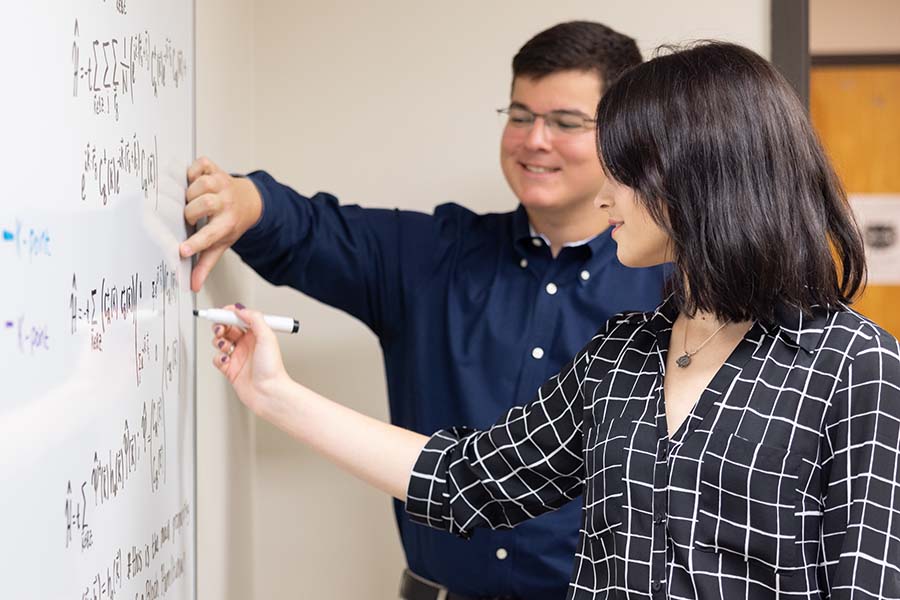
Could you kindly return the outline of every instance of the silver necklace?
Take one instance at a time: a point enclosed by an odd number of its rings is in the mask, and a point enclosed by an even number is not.
[[[676,365],[681,368],[687,368],[691,363],[692,356],[696,354],[714,337],[727,325],[730,323],[730,320],[725,322],[721,325],[695,349],[692,351],[687,351],[687,332],[689,324],[689,320],[685,325],[685,332],[683,349],[684,353],[676,359]]]

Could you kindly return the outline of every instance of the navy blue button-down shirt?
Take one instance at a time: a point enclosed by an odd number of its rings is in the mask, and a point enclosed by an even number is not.
[[[260,221],[233,246],[243,260],[271,283],[290,286],[362,320],[378,337],[383,348],[392,422],[425,435],[459,424],[484,429],[513,406],[530,401],[539,386],[577,353],[608,318],[621,310],[652,310],[662,299],[664,269],[628,269],[619,263],[608,230],[582,245],[563,248],[555,259],[544,241],[531,235],[527,216],[521,205],[515,212],[479,215],[455,204],[440,205],[432,216],[417,212],[341,206],[333,196],[321,193],[307,199],[260,170],[249,176],[262,195],[264,208]],[[478,530],[469,541],[410,522],[401,502],[394,505],[409,569],[462,595],[515,596],[527,600],[563,599],[571,574],[578,536],[580,501],[505,531]]]

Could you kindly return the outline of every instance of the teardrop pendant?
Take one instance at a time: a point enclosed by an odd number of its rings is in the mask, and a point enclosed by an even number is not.
[[[681,368],[685,368],[691,364],[691,358],[688,354],[684,354],[676,359],[676,365]]]

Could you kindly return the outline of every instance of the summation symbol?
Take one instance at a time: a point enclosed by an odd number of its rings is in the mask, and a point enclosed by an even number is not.
[[[127,97],[131,103],[135,103],[135,88],[145,77],[156,99],[161,90],[173,86],[178,89],[186,79],[188,66],[184,51],[176,47],[171,39],[157,40],[147,31],[135,34],[91,40],[84,59],[80,42],[80,25],[76,18],[73,34],[73,42],[71,52],[73,85],[72,96],[77,98],[83,86],[91,95],[93,114],[108,114],[119,120],[120,98]]]

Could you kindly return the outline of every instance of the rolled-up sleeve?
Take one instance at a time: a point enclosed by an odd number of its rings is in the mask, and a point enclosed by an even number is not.
[[[584,463],[582,454],[583,384],[595,339],[556,375],[541,386],[535,399],[527,405],[513,408],[489,429],[484,431],[456,428],[439,431],[427,443],[414,466],[408,489],[406,509],[411,520],[467,537],[475,527],[508,528],[537,515],[557,509],[582,493]]]

